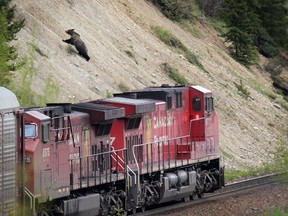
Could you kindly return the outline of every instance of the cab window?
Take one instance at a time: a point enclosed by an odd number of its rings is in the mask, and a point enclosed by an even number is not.
[[[35,138],[37,134],[36,131],[37,133],[36,128],[36,124],[25,124],[25,138]]]
[[[199,112],[201,109],[201,99],[198,97],[194,97],[192,100],[192,107],[194,111]]]
[[[213,98],[211,97],[206,97],[205,100],[205,111],[210,112],[214,110]]]

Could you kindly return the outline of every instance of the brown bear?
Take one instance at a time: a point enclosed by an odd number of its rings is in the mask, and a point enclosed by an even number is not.
[[[85,43],[80,39],[80,35],[76,32],[75,33],[74,29],[70,29],[66,31],[65,32],[71,36],[70,39],[64,40],[62,38],[62,41],[72,45],[74,45],[77,50],[79,55],[86,59],[88,62],[90,58],[88,55],[87,49]]]

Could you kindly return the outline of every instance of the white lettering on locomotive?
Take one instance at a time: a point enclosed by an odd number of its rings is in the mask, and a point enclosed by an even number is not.
[[[50,148],[49,147],[47,148],[43,148],[42,152],[42,156],[43,158],[51,156],[50,155]]]
[[[164,146],[165,145],[165,141],[167,141],[169,137],[167,136],[169,135],[160,136],[154,135],[154,142],[164,142]]]
[[[112,146],[115,140],[115,137],[110,137],[110,145]],[[107,140],[107,142],[108,142],[108,141]]]
[[[172,119],[171,115],[166,116],[158,117],[154,116],[153,121],[153,125],[154,129],[164,127],[173,125],[172,124]]]

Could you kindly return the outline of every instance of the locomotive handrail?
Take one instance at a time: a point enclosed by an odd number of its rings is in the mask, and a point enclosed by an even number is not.
[[[139,166],[138,162],[136,158],[135,149],[136,147],[147,146],[151,144],[155,144],[161,142],[167,142],[179,139],[181,139],[189,137],[191,135],[183,135],[185,136],[176,137],[160,141],[157,141],[140,144],[137,144],[132,147],[132,152],[133,156],[137,169],[138,173],[140,173]],[[140,191],[140,176],[139,174],[137,180],[138,184],[138,188]]]
[[[66,129],[70,129],[70,127],[64,127],[60,128],[53,128],[50,130],[54,131],[57,131]]]
[[[135,149],[136,147],[147,146],[153,144],[155,144],[161,142],[166,142],[173,141],[178,139],[182,139],[186,138],[191,137],[192,125],[193,122],[201,120],[205,120],[206,118],[204,117],[200,117],[202,118],[192,119],[190,121],[190,125],[189,134],[187,135],[176,137],[164,140],[158,141],[149,142],[140,144],[133,145],[132,150],[133,157],[137,168],[138,173],[140,173],[140,171],[138,161],[136,157]],[[138,188],[140,191],[140,176],[139,174],[137,180],[138,184]]]
[[[132,172],[136,179],[136,177],[137,177],[135,172],[129,167],[127,163],[125,163],[125,161],[120,157],[119,156],[114,149],[113,145],[112,147],[113,151],[112,151],[117,157],[118,160],[119,158],[121,162],[126,165],[127,169],[131,172]],[[118,162],[112,155],[111,156],[119,165],[123,170],[125,168],[120,164]],[[124,148],[122,149],[124,153],[124,150],[127,150],[127,148]],[[131,180],[131,175],[127,172],[127,173],[129,176]]]
[[[203,120],[207,119],[205,118],[207,117],[200,117],[202,118],[192,119],[190,121],[189,134],[188,136],[191,136],[192,127],[192,123],[196,121]]]
[[[32,209],[34,215],[35,211],[35,197],[33,193],[27,188],[25,186],[25,191],[26,195],[30,198],[30,209]]]
[[[103,155],[110,154],[111,158],[113,158],[116,163],[123,169],[125,168],[121,165],[121,164],[117,162],[117,160],[112,154],[116,155],[119,160],[120,158],[120,162],[122,162],[131,173],[137,178],[137,175],[128,165],[117,153],[118,152],[123,152],[127,150],[127,148],[122,148],[124,149],[120,149],[109,151],[93,154],[88,155],[75,158],[69,158],[68,161],[85,160],[85,159],[99,156]],[[131,176],[128,171],[127,173],[130,177],[131,179]]]

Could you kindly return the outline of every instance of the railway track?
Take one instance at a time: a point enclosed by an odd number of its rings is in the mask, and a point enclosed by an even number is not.
[[[180,210],[186,207],[203,203],[219,199],[222,199],[229,196],[243,193],[248,191],[254,189],[268,185],[273,184],[277,184],[282,181],[281,174],[271,174],[263,176],[255,177],[231,183],[229,183],[223,188],[213,193],[209,194],[204,194],[204,198],[194,200],[173,202],[161,205],[160,207],[148,209],[144,212],[138,213],[135,215],[140,216],[163,215],[170,213],[172,210],[175,211]]]

